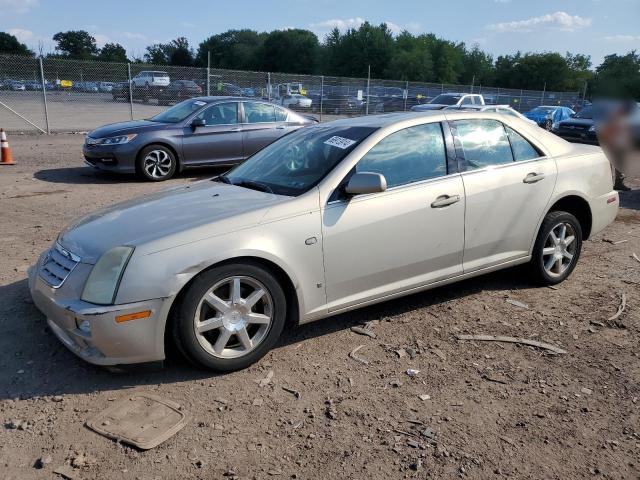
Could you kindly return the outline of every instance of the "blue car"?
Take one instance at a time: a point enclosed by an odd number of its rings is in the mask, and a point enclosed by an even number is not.
[[[541,127],[549,131],[561,121],[569,118],[576,113],[571,109],[567,107],[557,106],[538,106],[528,112],[524,113],[524,116],[535,122]]]

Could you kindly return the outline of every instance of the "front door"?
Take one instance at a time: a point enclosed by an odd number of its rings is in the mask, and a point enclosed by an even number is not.
[[[247,101],[243,103],[244,116],[243,131],[243,157],[247,158],[256,152],[274,141],[285,133],[285,127],[284,122],[277,122],[276,117],[276,107],[272,104],[260,102]]]
[[[183,147],[183,156],[185,165],[232,164],[242,160],[242,128],[239,122],[238,103],[233,102],[214,104],[208,107],[193,118],[205,120],[205,126],[193,128],[189,125],[184,126]]]
[[[539,222],[547,207],[553,191],[557,174],[555,160],[543,156],[539,150],[516,131],[496,120],[482,119],[452,121],[452,128],[467,169],[462,174],[466,196],[464,273],[525,257],[529,254]]]
[[[464,241],[464,190],[460,175],[456,173],[447,175],[447,157],[440,123],[431,123],[403,129],[387,136],[362,157],[356,166],[354,171],[381,173],[387,179],[388,189],[384,192],[332,200],[323,209],[323,242],[327,299],[330,312],[438,281],[461,273]]]

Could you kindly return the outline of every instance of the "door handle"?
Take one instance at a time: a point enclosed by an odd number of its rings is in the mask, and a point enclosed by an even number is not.
[[[527,175],[523,180],[524,183],[535,183],[544,179],[546,174],[542,173],[538,173],[532,172],[528,174]]]
[[[242,128],[240,127],[234,127],[236,128],[232,128],[228,131],[233,132],[238,132],[242,131]]]
[[[286,127],[282,125],[279,125],[275,128],[278,129],[285,129]]]
[[[447,195],[443,195],[438,197],[431,205],[432,208],[442,208],[453,204],[459,202],[461,198],[460,195],[455,195],[451,196]]]

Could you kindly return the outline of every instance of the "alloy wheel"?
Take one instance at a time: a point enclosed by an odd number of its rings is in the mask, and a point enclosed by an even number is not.
[[[554,277],[558,277],[562,275],[570,268],[576,253],[576,233],[572,225],[566,222],[561,222],[551,229],[545,241],[542,252],[544,269],[549,276]]]
[[[207,291],[198,304],[193,321],[193,326],[197,340],[202,347],[212,356],[228,359],[244,356],[259,346],[267,336],[273,320],[273,300],[267,288],[260,282],[254,278],[247,276],[232,276],[219,281]]]
[[[143,167],[149,176],[157,179],[162,178],[169,174],[171,170],[173,161],[167,152],[163,150],[152,150],[143,158]]]

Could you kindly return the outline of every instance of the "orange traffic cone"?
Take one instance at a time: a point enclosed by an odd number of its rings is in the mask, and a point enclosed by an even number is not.
[[[8,143],[7,139],[6,134],[3,129],[0,128],[0,165],[13,165],[14,163],[11,150]]]

